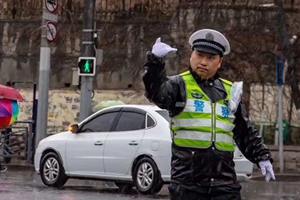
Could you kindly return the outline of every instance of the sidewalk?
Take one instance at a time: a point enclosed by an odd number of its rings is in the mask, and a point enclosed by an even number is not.
[[[12,162],[7,164],[4,163],[2,164],[8,167],[8,171],[9,169],[18,170],[25,170],[23,169],[29,170],[33,170],[34,172],[34,165],[24,160],[12,160]]]

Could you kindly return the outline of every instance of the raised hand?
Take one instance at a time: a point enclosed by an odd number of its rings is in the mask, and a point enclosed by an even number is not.
[[[176,52],[177,50],[177,49],[172,47],[169,45],[165,43],[161,42],[161,38],[159,36],[156,41],[152,48],[152,54],[153,54],[158,57],[161,58],[165,56],[169,53],[172,52]]]

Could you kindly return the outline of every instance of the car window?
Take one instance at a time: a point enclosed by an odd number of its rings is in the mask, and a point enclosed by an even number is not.
[[[135,112],[130,112],[124,111],[120,113],[122,114],[121,115],[117,125],[115,129],[115,131],[126,131],[144,129],[145,127],[145,114],[143,114]]]
[[[110,131],[111,128],[115,118],[119,112],[109,112],[107,113],[101,114],[98,116],[92,119],[86,123],[81,127],[80,128],[80,132],[101,132]]]
[[[155,124],[155,122],[150,115],[147,115],[147,128],[153,127]]]

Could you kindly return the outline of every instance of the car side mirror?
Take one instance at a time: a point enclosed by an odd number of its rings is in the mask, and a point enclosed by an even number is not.
[[[79,129],[79,125],[77,124],[72,124],[68,127],[68,131],[70,131],[72,133],[77,133]]]

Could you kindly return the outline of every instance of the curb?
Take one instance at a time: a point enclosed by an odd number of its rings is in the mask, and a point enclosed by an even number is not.
[[[300,177],[299,173],[289,173],[283,172],[285,173],[275,173],[275,178],[276,178],[275,182],[296,182],[300,183]],[[256,174],[251,177],[250,181],[265,181],[265,177],[263,175],[259,174]],[[273,182],[275,181],[270,181]]]
[[[7,164],[3,164],[9,168],[7,169],[18,170],[33,170],[34,172],[35,168],[34,170],[34,165],[30,164],[25,164],[21,163],[23,164],[14,163],[11,163]]]

